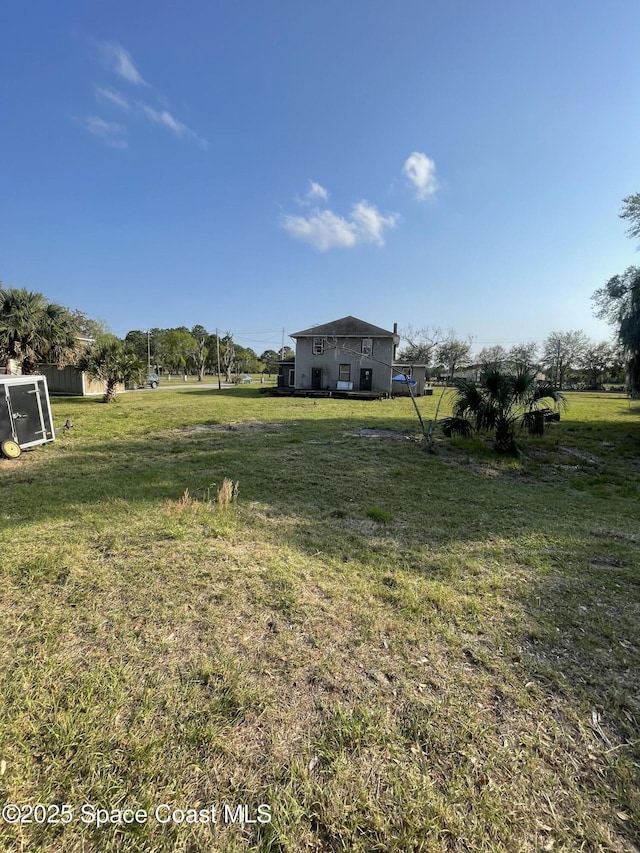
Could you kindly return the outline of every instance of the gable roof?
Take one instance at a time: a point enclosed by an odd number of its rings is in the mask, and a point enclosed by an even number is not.
[[[347,316],[340,319],[321,325],[316,326],[291,334],[291,338],[323,336],[347,337],[394,338],[398,336],[394,332],[386,330],[361,320],[352,316]]]

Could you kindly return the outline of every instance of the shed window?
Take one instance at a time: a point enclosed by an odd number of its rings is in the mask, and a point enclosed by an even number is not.
[[[373,338],[362,338],[362,354],[371,355],[373,350]]]
[[[339,364],[339,381],[344,381],[348,382],[351,378],[351,364]]]
[[[290,368],[289,371],[289,386],[291,387],[295,386],[295,368]]]
[[[324,350],[324,339],[321,337],[313,337],[313,354],[315,355],[322,354]]]

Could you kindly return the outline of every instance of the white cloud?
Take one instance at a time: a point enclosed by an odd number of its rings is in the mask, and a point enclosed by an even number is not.
[[[310,179],[310,188],[305,197],[310,201],[318,199],[326,202],[329,198],[329,194],[328,190],[316,182]]]
[[[413,152],[407,159],[404,164],[402,171],[414,188],[417,199],[422,200],[434,195],[439,187],[435,175],[435,162],[422,152]]]
[[[126,97],[120,93],[114,90],[104,88],[96,87],[96,96],[99,101],[107,101],[125,110],[130,110],[130,106]]]
[[[399,218],[398,214],[390,214],[386,216],[382,215],[375,205],[363,200],[354,205],[351,212],[351,219],[355,226],[360,242],[371,242],[380,246],[384,245],[383,232],[385,228],[394,228]]]
[[[113,72],[127,81],[136,85],[148,85],[136,67],[130,54],[118,43],[104,43],[100,45],[105,63]]]
[[[327,202],[329,198],[329,194],[328,190],[318,183],[310,179],[309,183],[310,187],[306,194],[302,198],[297,195],[294,198],[295,202],[301,207],[310,207],[318,201]]]
[[[282,220],[282,227],[295,239],[308,243],[322,252],[332,248],[350,248],[360,243],[373,243],[380,246],[384,244],[383,233],[385,228],[394,227],[398,219],[397,214],[382,215],[376,206],[366,201],[360,201],[353,206],[348,219],[328,209],[316,209],[307,216],[283,215]]]
[[[184,124],[177,120],[166,110],[158,111],[144,104],[140,104],[140,107],[144,113],[151,121],[164,126],[180,137],[184,135],[188,129]]]
[[[188,137],[195,141],[201,147],[206,149],[208,146],[208,142],[173,116],[166,110],[158,111],[145,104],[139,104],[138,106],[147,118],[154,123],[158,124],[167,128],[180,138],[184,136]]]
[[[100,138],[108,145],[115,148],[123,149],[128,147],[128,143],[126,137],[126,128],[119,124],[106,121],[96,116],[87,116],[82,119],[78,119],[79,124],[89,133]]]
[[[207,149],[210,143],[174,116],[164,107],[157,109],[145,103],[130,100],[128,96],[113,88],[105,86],[95,86],[95,97],[101,103],[109,107],[116,107],[129,114],[128,126],[131,118],[140,119],[145,118],[152,123],[170,130],[176,137],[189,139],[203,149]],[[130,83],[148,88],[161,104],[163,99],[144,79],[138,70],[130,54],[117,42],[92,42],[94,51],[108,70]],[[125,127],[108,122],[100,118],[94,116],[78,121],[87,131],[101,137],[114,147],[127,147],[126,136],[127,131]]]
[[[284,229],[294,238],[309,243],[316,248],[323,251],[335,247],[350,247],[355,245],[357,241],[357,236],[354,224],[328,210],[318,210],[308,217],[285,215],[282,222]]]

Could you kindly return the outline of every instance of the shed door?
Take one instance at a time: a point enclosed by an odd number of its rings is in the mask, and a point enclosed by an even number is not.
[[[46,439],[46,431],[42,415],[42,409],[38,390],[35,383],[7,387],[7,394],[17,442],[21,446],[41,442]]]
[[[360,391],[372,391],[372,368],[361,368],[360,373]]]

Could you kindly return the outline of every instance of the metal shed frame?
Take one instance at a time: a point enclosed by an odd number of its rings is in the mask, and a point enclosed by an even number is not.
[[[55,433],[51,411],[47,382],[46,377],[39,375],[0,375],[0,444],[9,441],[14,442],[22,449],[26,449],[55,440]]]

